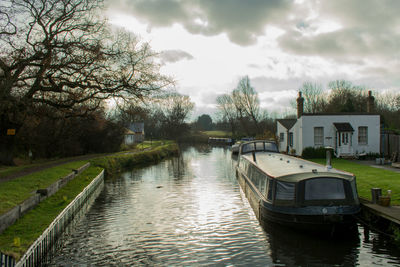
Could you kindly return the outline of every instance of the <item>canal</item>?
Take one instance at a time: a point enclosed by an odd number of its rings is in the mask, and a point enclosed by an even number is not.
[[[358,236],[332,240],[313,237],[285,228],[275,227],[261,228],[237,182],[234,173],[233,163],[228,149],[204,146],[186,148],[180,157],[166,160],[156,165],[123,173],[118,177],[106,179],[104,189],[87,214],[74,222],[74,227],[63,236],[59,247],[46,265],[51,266],[127,266],[138,265],[161,266],[202,266],[206,265],[235,266],[400,266],[400,251],[379,234],[366,231],[361,225],[358,229]]]

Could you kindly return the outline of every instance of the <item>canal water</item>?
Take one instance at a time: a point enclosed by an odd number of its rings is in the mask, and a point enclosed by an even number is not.
[[[236,180],[229,149],[205,146],[186,148],[180,157],[166,160],[156,165],[123,173],[120,177],[106,178],[104,189],[87,214],[75,222],[72,230],[67,231],[60,243],[60,247],[45,265],[52,266],[213,266],[384,266],[400,266],[400,251],[379,234],[366,231],[361,225],[356,236],[332,240],[308,235],[275,226],[264,229],[260,226]]]

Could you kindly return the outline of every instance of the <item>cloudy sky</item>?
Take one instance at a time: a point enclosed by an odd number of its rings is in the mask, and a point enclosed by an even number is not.
[[[155,51],[160,52],[162,65],[161,71],[175,78],[177,91],[190,96],[196,106],[195,117],[205,113],[212,115],[215,111],[215,100],[218,95],[232,92],[241,77],[248,75],[261,100],[261,106],[269,112],[287,113],[291,111],[290,103],[295,97],[303,82],[308,81],[319,83],[325,88],[328,82],[337,79],[346,79],[357,85],[361,85],[376,91],[400,91],[400,0],[336,0],[332,1],[312,0],[112,0],[107,12],[110,23],[118,27],[123,27],[139,36],[143,41],[149,41]]]

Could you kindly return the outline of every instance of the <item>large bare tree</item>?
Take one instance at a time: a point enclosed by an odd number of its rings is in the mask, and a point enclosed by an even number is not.
[[[246,117],[250,118],[253,122],[255,126],[257,132],[259,132],[259,122],[261,118],[260,107],[260,103],[257,92],[256,93],[255,89],[251,86],[249,76],[244,76],[246,77],[241,78],[235,90],[233,90],[232,95],[233,102],[242,120]]]
[[[25,116],[41,105],[52,107],[64,116],[85,115],[97,109],[105,99],[113,98],[134,99],[145,97],[169,84],[171,80],[159,74],[157,66],[153,61],[154,55],[148,44],[140,42],[128,33],[109,31],[106,21],[101,17],[102,0],[3,0],[0,17],[5,20],[0,26],[0,163],[12,164],[13,137],[7,135],[7,129],[19,129],[23,123]]]

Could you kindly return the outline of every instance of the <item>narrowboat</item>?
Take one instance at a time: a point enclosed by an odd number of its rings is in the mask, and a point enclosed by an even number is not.
[[[360,210],[359,202],[356,185],[356,179],[353,174],[334,169],[330,165],[325,166],[295,157],[279,153],[275,143],[268,141],[251,141],[240,145],[236,169],[236,175],[239,183],[257,217],[262,225],[268,222],[272,222],[305,230],[318,231],[327,231],[331,233],[356,227],[356,221],[355,216]]]

